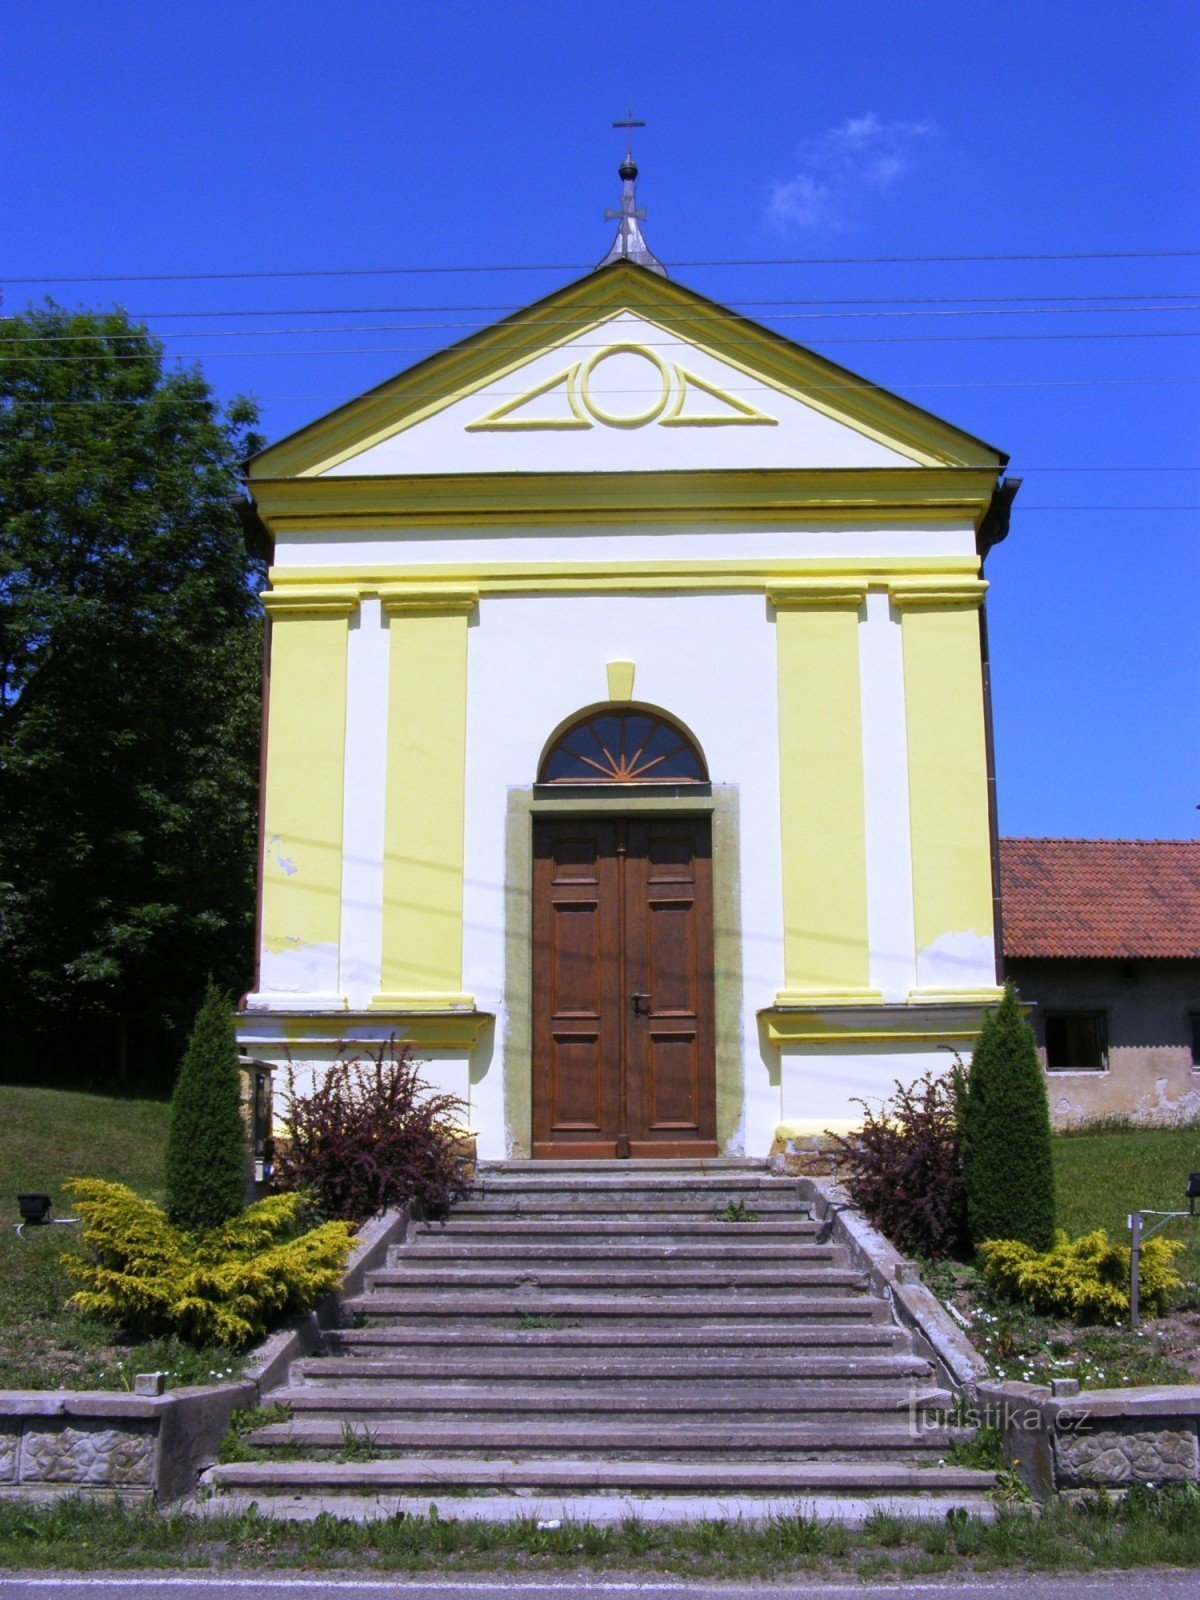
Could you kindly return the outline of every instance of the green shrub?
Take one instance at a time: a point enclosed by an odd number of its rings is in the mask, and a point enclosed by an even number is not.
[[[469,1109],[458,1097],[433,1092],[405,1047],[397,1048],[394,1037],[366,1056],[343,1059],[325,1069],[304,1093],[298,1092],[293,1071],[288,1067],[282,1120],[286,1133],[276,1147],[275,1181],[281,1188],[312,1191],[326,1216],[360,1222],[391,1206],[411,1202],[427,1217],[441,1217],[471,1189],[463,1160],[462,1126]]]
[[[961,1133],[968,1227],[976,1247],[991,1239],[1020,1240],[1036,1250],[1049,1250],[1055,1237],[1055,1197],[1048,1100],[1032,1031],[1021,1015],[1015,990],[1010,983],[999,1006],[985,1020],[974,1049],[961,1109]]]
[[[958,1117],[962,1070],[960,1065],[938,1078],[929,1073],[907,1086],[897,1080],[894,1095],[876,1112],[866,1100],[856,1100],[864,1112],[861,1129],[847,1138],[832,1135],[847,1161],[844,1185],[870,1221],[902,1250],[935,1259],[963,1253],[967,1242],[966,1214]]]
[[[69,1187],[84,1224],[83,1240],[89,1254],[67,1253],[61,1259],[80,1287],[67,1304],[140,1338],[173,1333],[196,1345],[220,1343],[240,1347],[265,1334],[272,1322],[286,1314],[306,1310],[337,1287],[350,1249],[352,1230],[346,1223],[329,1222],[306,1232],[298,1231],[302,1197],[296,1194],[271,1195],[215,1228],[195,1236],[173,1225],[161,1209],[123,1185],[95,1179],[72,1180]]]
[[[172,1097],[166,1156],[166,1177],[169,1219],[180,1227],[193,1232],[215,1227],[242,1211],[245,1152],[245,1135],[240,1105],[241,1085],[231,1003],[210,981],[195,1023]]]
[[[1060,1230],[1050,1251],[1040,1252],[1017,1240],[991,1240],[980,1246],[988,1283],[999,1292],[1048,1315],[1066,1315],[1078,1321],[1118,1322],[1129,1314],[1131,1248],[1112,1241],[1103,1229],[1073,1240]],[[1140,1251],[1139,1298],[1141,1308],[1155,1314],[1165,1310],[1182,1287],[1182,1280],[1170,1267],[1182,1244],[1158,1238],[1146,1241]]]

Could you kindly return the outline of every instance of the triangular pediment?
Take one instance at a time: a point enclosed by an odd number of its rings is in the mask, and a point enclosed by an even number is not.
[[[993,448],[781,337],[680,286],[625,263],[603,269],[423,363],[263,452],[251,465],[250,479],[293,477],[361,478],[461,474],[807,469],[817,471],[944,466],[998,467],[1005,459]]]

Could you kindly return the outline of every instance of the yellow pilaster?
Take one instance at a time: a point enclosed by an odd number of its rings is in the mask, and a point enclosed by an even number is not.
[[[462,951],[468,620],[477,596],[463,592],[388,594],[380,594],[390,629],[383,927],[382,989],[371,1005],[388,1010],[434,1010],[470,1008],[475,1002],[463,992]]]
[[[865,592],[861,586],[833,581],[772,587],[767,593],[776,610],[779,712],[785,989],[776,997],[779,1005],[835,1004],[878,1000],[882,996],[869,986],[865,813],[858,628]]]
[[[901,615],[909,775],[909,793],[917,983],[914,997],[995,998],[991,866],[984,711],[978,609],[986,589],[984,581],[961,581],[942,584],[896,583],[891,596]]]
[[[337,1001],[341,900],[348,620],[358,601],[352,596],[297,597],[269,592],[263,600],[271,622],[271,673],[265,778],[261,988],[267,991],[313,995],[318,1002]]]

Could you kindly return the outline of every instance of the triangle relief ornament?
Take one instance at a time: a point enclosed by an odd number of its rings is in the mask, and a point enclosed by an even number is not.
[[[633,429],[655,424],[674,427],[741,425],[776,425],[777,421],[754,405],[676,363],[667,364],[655,351],[644,345],[620,343],[608,345],[499,405],[465,427],[467,432],[585,430],[597,425]]]

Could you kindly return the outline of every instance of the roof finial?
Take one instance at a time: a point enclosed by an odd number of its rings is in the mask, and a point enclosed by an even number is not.
[[[627,130],[626,154],[618,170],[622,183],[621,203],[619,210],[605,209],[605,220],[618,220],[617,235],[609,252],[598,266],[603,267],[619,259],[627,259],[663,276],[667,275],[664,267],[646,245],[639,224],[645,217],[645,211],[637,209],[635,188],[638,172],[631,150],[631,129],[645,126],[644,120],[634,118],[631,106],[625,118],[613,122],[612,127]]]

